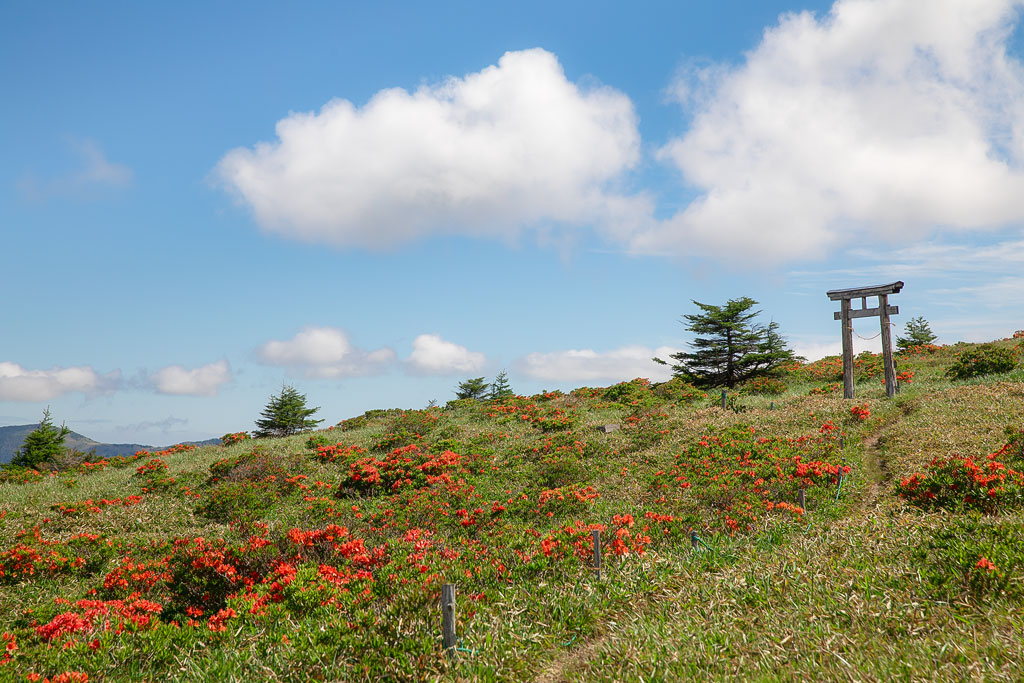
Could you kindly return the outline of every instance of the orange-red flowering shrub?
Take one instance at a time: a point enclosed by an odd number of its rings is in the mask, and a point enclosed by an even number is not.
[[[996,513],[1000,508],[1020,506],[1024,501],[1024,474],[1001,460],[1006,455],[1013,461],[1019,443],[1012,439],[999,450],[982,458],[954,455],[947,458],[934,458],[925,472],[914,474],[901,480],[897,488],[899,495],[912,504],[927,509],[937,508],[958,510],[974,509],[987,513]]]

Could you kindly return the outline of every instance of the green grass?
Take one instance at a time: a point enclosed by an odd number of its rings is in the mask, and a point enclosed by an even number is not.
[[[154,490],[137,468],[149,458],[93,472],[65,472],[28,484],[0,483],[0,588],[0,629],[18,644],[0,670],[0,681],[84,671],[91,680],[520,680],[809,679],[1018,680],[1024,644],[1024,516],[1012,508],[988,516],[917,510],[895,495],[899,480],[952,453],[982,457],[1001,448],[1006,425],[1024,428],[1024,373],[1020,370],[953,383],[943,375],[957,348],[898,360],[915,378],[891,401],[876,377],[857,384],[857,400],[809,393],[823,381],[809,369],[793,369],[783,395],[737,394],[730,410],[721,410],[716,392],[690,402],[668,403],[643,386],[510,400],[504,413],[491,404],[462,402],[447,410],[381,413],[320,434],[349,449],[332,462],[307,446],[308,434],[160,455],[174,481]],[[145,623],[105,616],[47,642],[40,628],[63,614],[84,615],[81,600],[155,601],[160,609]],[[457,584],[459,649],[449,658],[440,647],[440,583]],[[825,464],[825,471],[806,480],[807,510],[792,512],[798,481],[788,477],[796,457]],[[41,554],[34,573],[10,578],[11,550],[22,544]],[[590,524],[600,525],[605,564],[598,580],[587,555]],[[398,456],[374,445],[418,443],[421,452]],[[49,566],[51,551],[84,566]],[[871,417],[862,422],[849,413],[852,405],[867,405]],[[139,495],[134,505],[83,505]],[[838,494],[834,466],[851,467]],[[614,421],[624,428],[604,435],[594,427]],[[150,572],[121,589],[113,579]],[[983,556],[997,565],[992,573],[973,566]],[[368,481],[377,467],[390,490]],[[348,534],[324,541],[332,525]],[[568,430],[548,421],[567,415]]]

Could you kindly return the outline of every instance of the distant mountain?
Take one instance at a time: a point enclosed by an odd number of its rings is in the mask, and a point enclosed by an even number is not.
[[[156,447],[148,445],[129,443],[117,444],[101,443],[72,431],[65,439],[65,446],[71,449],[75,449],[87,453],[91,451],[102,457],[111,457],[119,455],[131,455],[140,450],[154,451],[163,450],[170,446]],[[9,463],[23,444],[26,436],[37,428],[37,424],[0,427],[0,464]],[[221,443],[220,439],[210,439],[203,441],[183,442],[201,446]]]

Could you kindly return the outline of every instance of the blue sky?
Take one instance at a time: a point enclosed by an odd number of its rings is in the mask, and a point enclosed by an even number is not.
[[[450,399],[459,380],[506,370],[519,393],[662,375],[648,359],[683,347],[688,339],[679,317],[703,303],[751,295],[798,351],[811,358],[839,351],[839,334],[825,290],[903,280],[897,333],[911,316],[924,316],[943,342],[991,340],[1024,327],[1024,203],[1024,78],[1017,1],[844,0],[840,2],[745,2],[375,3],[84,3],[8,2],[0,10],[0,140],[0,284],[5,295],[0,327],[0,425],[36,422],[48,405],[56,419],[97,440],[162,445],[250,428],[268,399],[286,383],[298,387],[329,424],[374,407],[414,407]],[[878,334],[875,319],[855,324],[863,338]]]

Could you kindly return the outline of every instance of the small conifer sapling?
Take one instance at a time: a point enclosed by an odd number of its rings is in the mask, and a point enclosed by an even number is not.
[[[65,452],[64,439],[71,431],[64,423],[59,429],[52,423],[49,407],[47,407],[39,427],[27,435],[22,446],[11,461],[11,465],[38,469],[43,465],[52,461],[58,456]]]
[[[306,407],[306,396],[290,386],[283,386],[280,394],[272,396],[262,413],[262,417],[255,422],[257,429],[254,434],[257,438],[287,436],[316,428],[323,419],[311,419],[312,415],[319,411],[319,407],[310,408]]]

